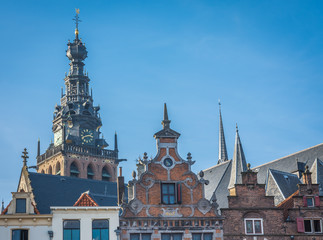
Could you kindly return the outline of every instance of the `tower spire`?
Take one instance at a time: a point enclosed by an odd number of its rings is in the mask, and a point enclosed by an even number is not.
[[[218,164],[224,162],[228,160],[226,144],[225,139],[223,126],[221,110],[221,103],[219,99],[219,155]]]
[[[234,187],[235,183],[236,184],[242,183],[242,176],[241,172],[243,172],[247,171],[247,166],[245,157],[240,138],[237,123],[236,125],[236,131],[235,144],[233,157],[232,164],[230,180],[228,187],[229,189]]]
[[[171,122],[168,118],[167,106],[165,102],[164,104],[164,117],[162,122],[163,128],[164,129],[169,129],[170,127],[170,122]]]
[[[2,198],[2,202],[0,216],[1,214],[4,210],[4,200]]]

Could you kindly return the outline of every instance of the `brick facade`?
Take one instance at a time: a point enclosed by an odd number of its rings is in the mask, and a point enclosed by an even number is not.
[[[323,196],[319,196],[319,184],[312,184],[311,173],[308,169],[308,165],[307,168],[303,176],[303,184],[298,184],[298,191],[297,191],[287,199],[281,203],[278,207],[284,210],[284,216],[288,235],[293,236],[293,239],[298,240],[303,240],[307,239],[316,240],[323,240],[323,232],[322,228],[323,222]]]
[[[166,106],[165,108],[166,114],[163,121],[164,129],[155,134],[158,151],[156,157],[149,161],[146,153],[140,163],[144,166],[144,171],[138,175],[134,172],[132,181],[130,181],[128,186],[129,190],[129,202],[122,204],[123,211],[120,220],[121,240],[141,239],[146,239],[145,237],[156,240],[169,238],[172,239],[192,239],[193,234],[200,235],[203,239],[222,240],[222,218],[218,215],[216,201],[211,202],[204,197],[204,185],[208,183],[203,178],[203,173],[200,174],[200,179],[191,170],[191,165],[194,163],[189,152],[186,160],[182,159],[177,152],[177,140],[180,134],[169,128],[169,123]]]
[[[233,188],[229,189],[230,194],[228,197],[229,208],[221,209],[222,214],[224,218],[223,231],[224,240],[281,240],[290,239],[286,234],[286,227],[284,223],[283,210],[274,206],[274,196],[265,196],[265,184],[257,184],[257,172],[252,172],[250,169],[242,173],[242,184],[236,184]]]

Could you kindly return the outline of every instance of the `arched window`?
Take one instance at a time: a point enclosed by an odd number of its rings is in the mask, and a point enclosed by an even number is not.
[[[79,175],[79,171],[77,165],[76,166],[75,162],[73,162],[70,167],[70,176],[73,177],[78,177]]]
[[[108,171],[107,168],[108,167],[104,167],[102,170],[102,180],[105,181],[110,181],[111,176]]]
[[[48,174],[52,174],[52,166],[50,166],[48,170]]]
[[[45,174],[45,171],[43,170],[40,172],[43,174]]]
[[[87,178],[89,179],[93,179],[94,175],[94,173],[92,167],[89,165],[88,164],[87,171]]]
[[[56,175],[61,175],[61,169],[60,164],[61,163],[57,162],[56,167]]]

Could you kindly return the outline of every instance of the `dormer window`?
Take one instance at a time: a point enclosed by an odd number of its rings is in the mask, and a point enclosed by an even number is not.
[[[26,213],[26,199],[24,198],[17,198],[16,201],[16,213]]]

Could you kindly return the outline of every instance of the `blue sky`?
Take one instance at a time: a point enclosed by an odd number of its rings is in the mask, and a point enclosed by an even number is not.
[[[67,41],[74,38],[74,22],[75,8],[80,8],[80,36],[86,44],[89,53],[85,62],[93,90],[95,104],[101,104],[102,132],[112,148],[114,131],[118,132],[120,156],[129,160],[121,164],[126,179],[130,178],[136,159],[146,151],[150,157],[156,154],[156,145],[152,135],[161,129],[163,103],[167,102],[172,128],[182,134],[179,140],[179,153],[184,157],[190,151],[196,163],[193,167],[194,172],[216,165],[218,155],[218,99],[221,99],[225,134],[230,158],[234,148],[235,123],[239,125],[241,139],[248,162],[255,166],[303,149],[322,143],[323,61],[323,7],[321,1],[165,1],[65,1],[2,1],[0,12],[0,67],[1,104],[0,125],[1,166],[0,171],[0,197],[8,203],[17,186],[22,162],[21,153],[26,146],[30,154],[29,165],[35,165],[37,139],[41,138],[41,151],[45,151],[53,137],[51,127],[54,105],[59,102],[64,75],[68,70],[68,60],[65,54]]]

